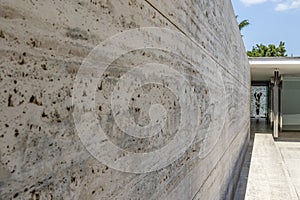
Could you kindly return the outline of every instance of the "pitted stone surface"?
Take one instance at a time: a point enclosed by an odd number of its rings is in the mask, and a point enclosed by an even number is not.
[[[148,1],[137,0],[45,1],[18,1],[0,0],[0,173],[0,196],[4,199],[217,199],[230,198],[238,173],[249,130],[249,66],[230,0],[208,1],[183,1],[177,0],[172,2],[152,0]],[[99,122],[112,142],[121,148],[131,152],[149,152],[160,148],[173,138],[180,122],[180,105],[170,90],[160,85],[146,85],[136,90],[129,104],[134,121],[142,126],[149,123],[148,111],[151,105],[159,103],[167,110],[168,122],[162,132],[146,139],[135,138],[122,132],[114,121],[110,106],[111,92],[121,76],[131,68],[150,62],[156,62],[168,65],[179,71],[190,81],[199,100],[199,107],[203,117],[197,122],[192,116],[189,121],[191,125],[199,123],[201,127],[191,147],[176,161],[157,171],[137,174],[118,171],[101,163],[88,152],[78,136],[74,124],[72,98],[73,84],[82,62],[95,46],[114,35],[130,29],[142,27],[163,27],[183,33],[198,49],[192,48],[187,44],[185,54],[191,56],[182,61],[181,55],[150,49],[132,51],[111,63],[97,88],[96,97],[97,114]],[[210,123],[220,123],[224,120],[220,134],[210,134],[215,140],[204,140],[202,135],[207,130]],[[211,109],[210,96],[218,97],[215,102],[223,102],[225,113],[219,113],[217,108]],[[200,158],[199,153],[206,145],[214,147]],[[161,40],[161,44],[180,43],[172,38]],[[208,86],[224,88],[223,94],[213,89]],[[219,116],[219,120],[211,118],[214,112]],[[198,67],[194,71],[189,59]]]

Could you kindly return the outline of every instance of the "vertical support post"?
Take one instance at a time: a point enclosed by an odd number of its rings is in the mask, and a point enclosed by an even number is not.
[[[274,121],[274,117],[273,106],[274,108],[273,103],[273,86],[272,79],[269,84],[269,104],[270,102],[269,109],[269,121],[271,128],[272,126]]]
[[[278,134],[279,116],[279,72],[280,71],[276,70],[274,72],[274,78],[273,95],[273,110],[274,114],[273,131],[273,136],[276,140],[278,138]]]
[[[282,129],[282,125],[283,121],[281,120],[283,120],[282,115],[282,86],[283,82],[282,80],[282,76],[280,76],[279,91],[279,130],[281,133]]]

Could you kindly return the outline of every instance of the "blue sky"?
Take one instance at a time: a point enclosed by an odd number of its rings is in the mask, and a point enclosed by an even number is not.
[[[237,21],[241,21],[244,19],[248,19],[251,24],[249,26],[244,28],[242,32],[246,50],[251,50],[253,45],[254,46],[261,43],[266,45],[271,44],[275,44],[277,47],[280,41],[285,42],[285,46],[289,57],[292,53],[294,57],[295,56],[300,56],[300,0],[231,0],[235,11],[235,14],[239,16]]]

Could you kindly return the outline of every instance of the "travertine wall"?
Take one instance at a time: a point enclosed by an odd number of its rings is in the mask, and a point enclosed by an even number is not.
[[[0,145],[0,199],[202,199],[218,199],[231,198],[248,138],[249,126],[249,68],[242,40],[237,25],[230,0],[200,1],[184,0],[167,1],[149,0],[94,0],[54,1],[40,0],[22,1],[0,0]],[[150,48],[132,49],[116,59],[107,67],[97,83],[95,99],[87,99],[96,105],[94,111],[99,123],[109,140],[125,152],[116,155],[115,161],[126,157],[128,152],[141,155],[161,149],[172,141],[178,142],[186,138],[176,137],[176,131],[180,130],[182,121],[186,120],[184,137],[192,135],[192,143],[187,143],[172,150],[187,149],[173,158],[169,155],[176,152],[160,152],[159,159],[155,156],[145,162],[126,163],[125,167],[104,163],[98,158],[111,151],[101,147],[95,154],[91,145],[84,142],[82,132],[94,132],[88,125],[84,128],[76,126],[89,110],[81,110],[76,105],[78,95],[74,86],[81,83],[77,74],[85,74],[80,66],[94,47],[111,37],[118,33],[127,34],[126,30],[143,27],[160,27],[169,29],[156,30],[150,35],[148,31],[131,43],[142,45],[144,40],[158,43]],[[176,73],[170,70],[174,76],[170,85],[154,81],[135,90],[128,104],[129,112],[141,127],[150,123],[148,112],[153,104],[161,104],[165,110],[166,124],[158,134],[144,138],[136,138],[119,128],[110,104],[115,94],[125,95],[127,91],[118,91],[117,84],[125,73],[148,63],[160,63],[173,69],[190,83],[191,97],[187,91],[178,96],[174,95],[174,91],[181,91],[182,87]],[[183,110],[189,100],[194,98],[196,103],[188,105],[188,109],[193,108],[190,115]],[[155,165],[155,162],[169,158],[164,165]],[[154,75],[164,80],[164,75],[158,73]],[[83,91],[82,99],[90,96]],[[163,108],[157,106],[154,114]],[[102,58],[94,58],[102,63]],[[126,45],[119,48],[127,49]]]

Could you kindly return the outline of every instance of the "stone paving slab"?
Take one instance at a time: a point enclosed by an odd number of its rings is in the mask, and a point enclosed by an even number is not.
[[[269,199],[276,200],[285,199],[283,200],[292,199],[298,199],[294,184],[293,184],[288,172],[288,170],[281,153],[280,152],[280,147],[278,148],[274,142],[273,138],[271,134],[255,134],[253,149],[250,167],[245,199],[248,200],[259,200],[263,199],[265,200]],[[294,165],[291,162],[290,165]]]
[[[299,200],[300,188],[300,142],[277,142],[275,143],[277,147],[278,148],[284,163],[287,169],[288,174],[291,181],[295,189],[296,194]]]

